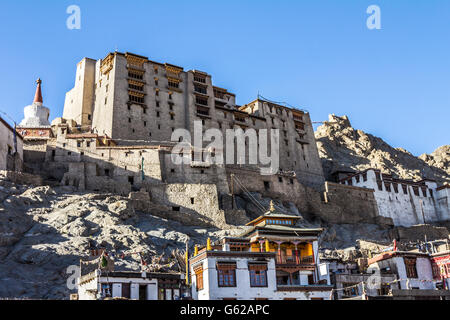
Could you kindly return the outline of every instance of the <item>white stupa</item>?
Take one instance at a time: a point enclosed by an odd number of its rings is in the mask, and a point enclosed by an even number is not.
[[[31,128],[50,127],[49,119],[49,115],[50,111],[47,107],[43,106],[43,101],[41,89],[41,83],[42,83],[41,79],[36,80],[37,86],[34,100],[32,105],[26,106],[24,109],[24,114],[25,118],[21,122],[19,127],[27,128]]]

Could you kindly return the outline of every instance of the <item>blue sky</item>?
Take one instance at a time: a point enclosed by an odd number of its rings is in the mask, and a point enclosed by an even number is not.
[[[325,121],[330,113],[348,115],[354,127],[379,136],[395,147],[402,147],[417,155],[431,152],[441,145],[450,144],[449,124],[450,114],[450,1],[311,0],[307,1],[291,0],[268,1],[264,0],[190,1],[102,1],[42,1],[1,1],[0,6],[0,95],[0,110],[6,112],[18,122],[23,118],[23,107],[31,103],[34,96],[35,80],[40,76],[43,80],[44,104],[51,109],[51,119],[62,115],[65,92],[73,87],[76,64],[84,57],[99,59],[117,48],[121,52],[127,51],[147,56],[153,60],[179,65],[187,69],[199,69],[212,74],[215,85],[229,89],[237,95],[237,104],[244,104],[254,99],[258,93],[275,101],[284,101],[310,112],[313,121]],[[377,4],[381,9],[382,30],[369,30],[366,26],[367,6]],[[66,29],[67,7],[74,4],[81,8],[81,30]]]

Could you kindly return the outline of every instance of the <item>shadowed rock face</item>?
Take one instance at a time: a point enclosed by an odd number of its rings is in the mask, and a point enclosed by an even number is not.
[[[92,248],[104,248],[110,252],[117,253],[142,252],[144,259],[153,266],[156,258],[156,269],[163,271],[180,271],[170,254],[174,251],[184,249],[186,238],[190,239],[191,251],[195,244],[204,245],[208,236],[214,241],[224,236],[233,236],[238,232],[242,232],[242,227],[225,230],[212,226],[186,214],[181,222],[172,218],[173,213],[153,205],[146,209],[136,208],[130,199],[112,194],[88,193],[75,192],[72,188],[43,186],[37,187],[16,184],[0,178],[0,298],[39,299],[68,299],[70,293],[75,292],[68,289],[66,283],[71,273],[67,273],[67,268],[72,265],[78,266],[80,259],[87,259]],[[140,257],[136,254],[115,260],[115,270],[140,270]]]
[[[331,179],[331,174],[338,170],[348,170],[361,171],[370,168],[380,169],[385,173],[392,174],[398,178],[419,180],[423,178],[433,179],[441,184],[450,182],[450,146],[446,145],[439,148],[431,154],[426,154],[416,157],[406,150],[399,148],[394,148],[379,138],[352,127],[349,120],[346,116],[341,117],[333,115],[329,115],[329,121],[318,127],[315,133],[319,154],[321,158],[325,176],[327,179]]]

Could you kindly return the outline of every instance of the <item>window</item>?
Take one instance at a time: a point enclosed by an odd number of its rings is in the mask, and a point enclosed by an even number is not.
[[[195,199],[193,198],[191,198],[191,204],[194,204],[195,203]]]
[[[143,85],[138,85],[129,83],[129,89],[130,89],[143,92],[144,90],[144,85],[142,84]]]
[[[244,123],[246,122],[246,118],[244,117],[240,117],[235,115],[235,121],[241,122]]]
[[[197,96],[196,97],[196,103],[198,104],[207,106],[208,104],[208,99],[206,98],[201,97]]]
[[[268,181],[264,181],[264,186],[265,190],[269,190],[270,188],[270,182]]]
[[[128,178],[128,182],[132,185],[134,185],[134,177],[133,176],[129,176]]]
[[[199,75],[194,75],[194,81],[202,83],[206,83],[206,78]]]
[[[198,107],[197,108],[197,114],[200,115],[209,116],[209,110],[208,108]]]
[[[236,282],[235,271],[236,265],[219,265],[217,266],[218,278],[218,286],[221,287],[236,287]]]
[[[180,211],[180,207],[172,207],[172,211],[179,212]]]
[[[380,287],[380,289],[377,289],[378,293],[378,295],[382,296],[386,296],[389,295],[390,290],[390,286],[387,284],[381,284]]]
[[[343,283],[344,290],[343,291],[344,295],[348,297],[355,296],[359,295],[358,294],[358,291],[357,284],[353,283]]]
[[[282,177],[278,177],[278,180],[281,184],[283,181]]]
[[[203,290],[203,267],[201,266],[194,268],[194,271],[196,279],[196,287],[197,291]]]
[[[385,182],[385,187],[387,192],[391,192],[391,184],[389,182]]]
[[[397,183],[393,183],[393,188],[395,193],[398,193],[398,184]]]
[[[206,95],[207,93],[207,89],[205,87],[197,85],[195,85],[194,88],[195,91],[199,93],[204,94]]]
[[[144,99],[143,97],[139,97],[134,95],[129,95],[129,100],[132,102],[140,103],[144,103]]]
[[[382,185],[382,181],[377,181],[377,183],[379,191],[382,191],[383,190]]]
[[[168,86],[171,88],[179,88],[179,83],[177,82],[172,80],[168,80]]]
[[[295,127],[297,130],[301,130],[303,131],[305,130],[304,125],[304,123],[294,121]]]
[[[139,80],[143,80],[143,73],[135,71],[128,71],[128,77],[131,78]]]
[[[249,265],[250,282],[250,286],[253,287],[267,287],[267,265]]]
[[[405,266],[406,268],[407,278],[418,278],[416,264],[416,259],[414,258],[404,258]]]

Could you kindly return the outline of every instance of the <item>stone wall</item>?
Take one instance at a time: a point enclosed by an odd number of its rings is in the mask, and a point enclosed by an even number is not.
[[[149,186],[149,190],[151,199],[154,203],[167,206],[180,215],[187,214],[199,215],[205,218],[211,224],[225,229],[228,225],[225,218],[225,212],[219,209],[219,197],[216,185],[200,184],[162,184],[158,185]]]
[[[30,174],[26,173],[11,171],[0,170],[0,179],[4,180],[8,180],[17,184],[40,186],[43,184],[43,180],[41,176],[35,175]]]
[[[47,140],[42,139],[26,139],[23,147],[24,169],[27,172],[35,174],[39,174],[45,161],[46,152],[47,148]]]
[[[355,187],[329,182],[325,182],[324,205],[324,210],[319,210],[319,215],[327,221],[331,223],[370,223],[383,222],[389,224],[389,220],[383,221],[379,217],[377,206],[374,196],[374,190],[365,188]]]

